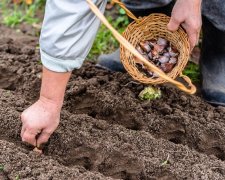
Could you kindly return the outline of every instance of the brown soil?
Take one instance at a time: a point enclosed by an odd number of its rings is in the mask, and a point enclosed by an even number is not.
[[[39,156],[32,151],[32,147],[22,143],[20,137],[20,113],[37,99],[40,86],[41,67],[39,54],[36,46],[38,42],[36,38],[19,34],[0,25],[0,146],[0,179],[4,180],[13,179],[39,179],[43,180],[50,179],[91,179],[158,180],[186,179],[190,180],[225,179],[225,107],[214,107],[204,102],[200,97],[187,95],[171,87],[162,86],[163,98],[152,102],[141,101],[137,98],[138,92],[143,89],[143,85],[134,83],[128,74],[114,73],[95,67],[93,63],[85,63],[81,69],[74,72],[68,85],[60,125],[44,149],[44,155]]]

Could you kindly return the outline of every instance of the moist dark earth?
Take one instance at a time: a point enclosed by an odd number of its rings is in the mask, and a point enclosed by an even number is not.
[[[93,180],[121,179],[128,180],[209,180],[225,180],[225,107],[214,107],[206,103],[198,95],[188,95],[172,87],[160,86],[163,94],[162,99],[151,101],[142,101],[138,99],[138,94],[145,86],[136,82],[126,73],[115,73],[96,67],[94,63],[86,62],[81,69],[74,71],[67,87],[65,100],[61,115],[60,125],[44,148],[42,156],[32,151],[33,147],[21,142],[20,135],[21,122],[20,113],[37,100],[39,94],[41,79],[41,66],[37,43],[38,39],[34,37],[18,33],[0,25],[0,151],[0,180],[24,179],[29,180],[62,180],[66,179]]]

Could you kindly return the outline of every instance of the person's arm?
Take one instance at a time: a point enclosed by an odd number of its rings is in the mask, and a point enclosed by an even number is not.
[[[202,21],[201,20],[201,4],[202,0],[177,0],[172,12],[170,21],[168,25],[168,29],[172,31],[176,31],[180,25],[185,29],[189,37],[190,44],[191,46],[191,50],[193,49],[196,44],[197,44],[201,28]]]
[[[38,101],[22,113],[21,118],[23,124],[21,134],[22,140],[31,144],[39,147],[43,143],[47,142],[50,136],[56,129],[59,123],[61,107],[62,107],[66,85],[68,81],[71,74],[70,72],[62,73],[57,73],[49,70],[45,68],[43,68],[42,84],[41,89],[40,97]],[[37,141],[36,138],[36,134],[39,134]]]
[[[100,23],[100,21],[91,11],[86,1],[82,0],[47,0],[46,2],[45,17],[43,23],[40,40],[40,46],[41,58],[43,66],[43,71],[41,91],[39,100],[21,114],[22,125],[21,136],[23,141],[27,142],[35,146],[47,142],[50,136],[58,126],[60,117],[60,113],[64,97],[65,89],[72,70],[80,68],[92,45]],[[103,13],[107,0],[93,0],[93,1]],[[36,145],[36,137],[37,138],[37,144]],[[40,133],[40,135],[36,135]]]

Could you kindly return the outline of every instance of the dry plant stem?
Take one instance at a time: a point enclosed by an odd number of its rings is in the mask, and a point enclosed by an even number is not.
[[[141,83],[133,81],[131,81],[125,84],[126,85],[122,85],[120,86],[126,87],[131,84],[140,85]]]

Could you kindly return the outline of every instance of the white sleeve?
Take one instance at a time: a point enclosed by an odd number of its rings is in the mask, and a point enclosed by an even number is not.
[[[42,28],[40,40],[40,45],[41,59],[44,66],[50,70],[57,72],[66,72],[81,67],[84,60],[89,52],[91,48],[101,21],[93,14],[93,13],[85,0],[47,0],[46,5],[45,11],[45,15]],[[98,7],[103,13],[104,11],[107,1],[107,0],[92,0]]]

